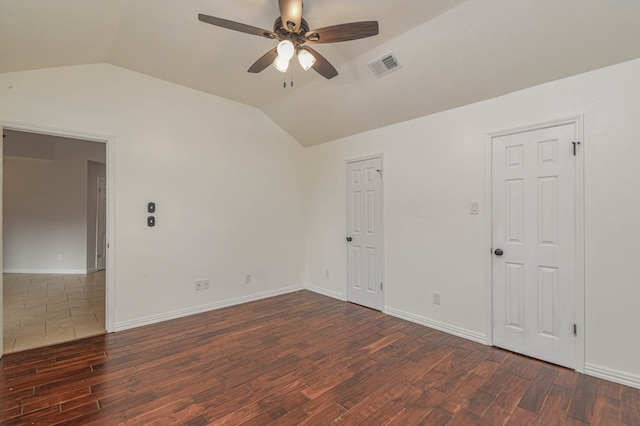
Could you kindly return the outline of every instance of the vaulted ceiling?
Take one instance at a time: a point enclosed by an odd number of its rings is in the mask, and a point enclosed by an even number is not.
[[[380,34],[369,39],[313,46],[341,73],[329,81],[314,72],[293,67],[294,87],[283,88],[283,74],[270,67],[258,75],[245,72],[256,59],[275,46],[275,41],[218,28],[198,21],[199,12],[271,30],[279,13],[277,0],[0,0],[0,73],[79,64],[107,63],[257,107],[306,147],[402,121],[505,94],[520,89],[640,57],[640,0],[305,0],[303,15],[313,29],[351,21],[379,20]],[[402,68],[378,80],[365,64],[389,52],[394,52]]]

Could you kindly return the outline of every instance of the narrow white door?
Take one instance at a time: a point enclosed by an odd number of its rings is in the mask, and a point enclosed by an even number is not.
[[[98,193],[97,216],[97,220],[96,257],[96,266],[97,270],[104,270],[106,267],[106,252],[107,254],[106,245],[106,179],[102,178],[98,178]]]
[[[0,359],[4,352],[3,341],[4,336],[3,329],[4,325],[3,320],[3,266],[2,262],[3,256],[3,219],[2,217],[3,207],[2,203],[3,199],[3,160],[3,142],[4,136],[0,141]],[[0,126],[0,133],[4,135],[3,128],[4,127]]]
[[[574,318],[576,244],[575,227],[575,187],[574,124],[555,126],[492,138],[493,290],[493,342],[497,346],[560,365],[575,368],[575,353]]]
[[[382,188],[381,184],[382,176],[382,158],[377,158],[347,163],[347,187],[348,191],[347,212],[347,245],[348,249],[347,270],[348,274],[347,283],[348,287],[347,296],[349,301],[381,311],[383,307],[382,254]]]

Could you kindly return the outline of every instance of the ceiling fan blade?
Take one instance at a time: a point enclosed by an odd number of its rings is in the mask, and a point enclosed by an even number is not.
[[[277,38],[276,34],[271,31],[266,30],[229,20],[224,19],[203,14],[198,14],[198,19],[203,22],[220,27],[236,31],[259,36],[269,38]]]
[[[338,75],[338,71],[334,68],[332,64],[315,50],[307,46],[301,48],[308,51],[315,57],[316,61],[313,65],[312,68],[321,75],[327,79],[330,79]]]
[[[282,22],[285,29],[289,29],[287,23],[293,24],[292,30],[296,33],[299,31],[302,17],[302,9],[303,7],[302,0],[279,0],[279,5]]]
[[[272,64],[278,55],[277,48],[273,48],[273,49],[269,51],[256,61],[248,70],[248,72],[253,73],[259,73],[265,69]]]
[[[360,22],[356,22],[336,25],[322,28],[310,31],[305,34],[308,42],[313,43],[330,43],[361,39],[377,35],[379,32],[379,26],[377,21],[364,21]]]

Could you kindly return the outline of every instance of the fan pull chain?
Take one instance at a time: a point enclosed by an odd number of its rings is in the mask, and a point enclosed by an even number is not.
[[[286,80],[287,76],[287,72],[284,72],[283,75],[283,88],[287,88],[287,84]],[[294,84],[293,75],[293,69],[291,72],[290,88],[291,86],[293,89]]]

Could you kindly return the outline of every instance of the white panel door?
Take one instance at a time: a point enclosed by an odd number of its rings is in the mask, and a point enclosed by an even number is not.
[[[2,214],[3,210],[2,206],[3,194],[3,172],[2,165],[3,161],[0,161],[0,359],[4,352],[3,341],[3,329],[4,325],[3,320],[3,274],[2,276],[3,266],[2,262],[3,256],[3,223]],[[4,136],[0,140],[0,160],[3,160],[3,142]],[[4,135],[2,126],[0,126],[0,134]]]
[[[492,138],[493,288],[493,342],[497,346],[571,368],[575,367],[574,307],[575,293],[575,159],[573,152],[574,124],[566,124]]]
[[[106,245],[106,179],[102,178],[98,178],[98,192],[97,215],[97,220],[96,257],[96,264],[97,270],[104,270],[106,267],[106,252],[107,254]]]
[[[347,169],[347,187],[348,191],[347,212],[347,242],[348,248],[347,271],[348,275],[347,282],[348,288],[347,293],[348,301],[379,310],[383,309],[382,266],[382,190],[381,184],[382,172],[382,158],[377,158],[348,163]]]

